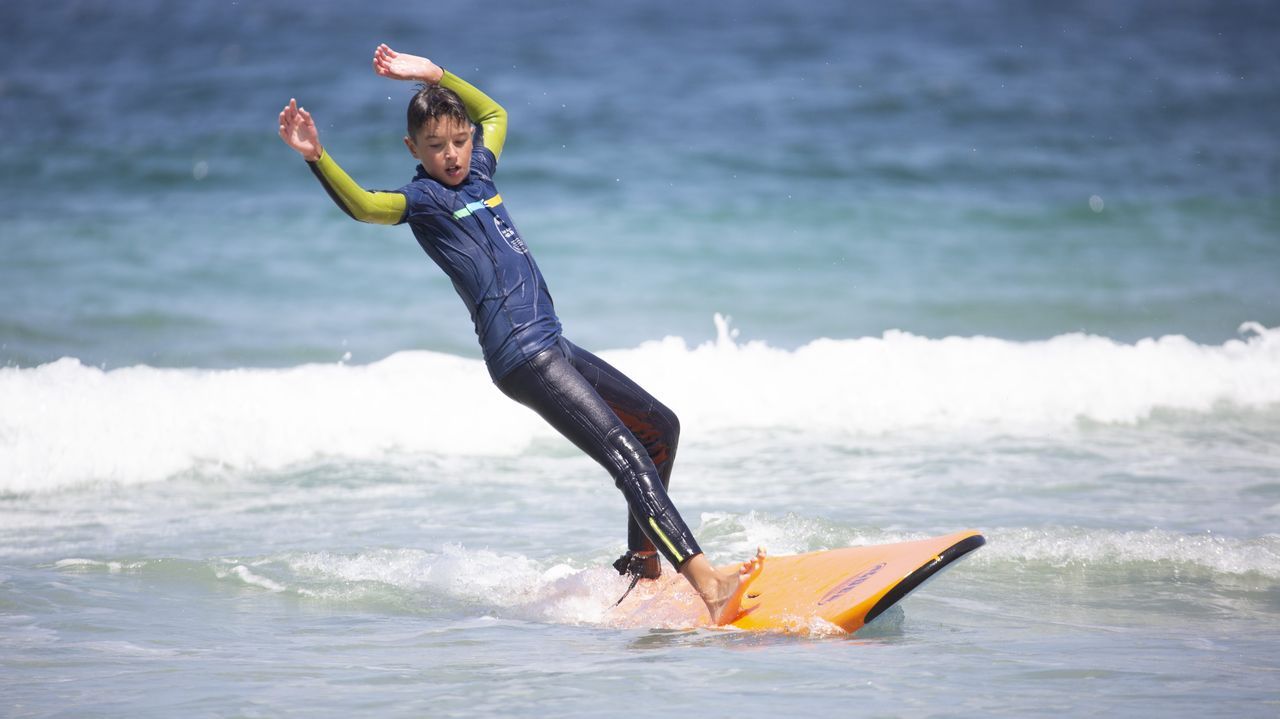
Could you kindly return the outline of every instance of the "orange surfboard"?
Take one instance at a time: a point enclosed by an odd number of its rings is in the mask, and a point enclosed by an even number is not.
[[[844,548],[789,556],[767,557],[762,571],[749,588],[739,618],[730,625],[743,630],[809,632],[837,628],[851,633],[871,621],[939,571],[986,543],[978,531],[969,530],[922,540],[891,544]],[[653,582],[643,582],[613,611],[617,623],[635,626],[694,626],[707,624],[706,610],[681,576],[670,576]]]

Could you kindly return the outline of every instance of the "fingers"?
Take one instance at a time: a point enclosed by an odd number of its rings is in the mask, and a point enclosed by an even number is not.
[[[282,122],[286,121],[291,125],[296,125],[300,124],[313,125],[314,121],[310,113],[304,108],[297,105],[296,99],[291,99],[289,103],[280,114]]]
[[[398,54],[384,43],[378,46],[375,50],[373,58],[373,66],[375,73],[381,76],[387,76],[390,72],[390,63]]]
[[[291,99],[289,104],[285,106],[279,115],[280,124],[282,128],[287,126],[291,127],[296,125],[299,114],[299,110],[295,99]]]
[[[312,116],[306,109],[298,106],[295,98],[291,100],[279,114],[278,121],[280,136],[287,141],[292,137],[297,135],[302,128],[313,128],[315,124]]]
[[[279,116],[282,124],[287,120],[291,120],[298,112],[297,104],[295,99],[291,99],[289,103],[282,110]]]
[[[279,131],[281,138],[287,141],[296,112],[296,100],[291,99],[290,103],[283,108],[278,117]]]

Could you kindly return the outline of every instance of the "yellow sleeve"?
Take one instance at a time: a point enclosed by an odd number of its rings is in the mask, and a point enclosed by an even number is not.
[[[335,203],[352,218],[364,222],[387,225],[392,225],[400,223],[408,206],[405,196],[397,192],[371,192],[360,187],[322,148],[321,157],[316,161],[307,164]]]
[[[463,102],[472,121],[480,125],[483,129],[484,144],[496,157],[500,156],[505,142],[508,118],[506,110],[489,96],[457,76],[446,70],[439,84],[443,87],[454,91]]]

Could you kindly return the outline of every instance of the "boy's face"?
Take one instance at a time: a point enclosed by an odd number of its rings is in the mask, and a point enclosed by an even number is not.
[[[473,146],[473,126],[468,122],[461,122],[453,118],[443,118],[423,125],[414,136],[405,138],[405,143],[410,152],[422,165],[429,176],[447,186],[455,186],[463,182],[468,176]]]

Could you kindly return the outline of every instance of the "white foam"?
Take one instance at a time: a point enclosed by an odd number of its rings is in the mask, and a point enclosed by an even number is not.
[[[32,369],[0,369],[0,490],[34,491],[90,481],[133,483],[161,479],[208,464],[240,470],[272,469],[323,456],[371,458],[396,450],[449,454],[518,453],[533,434],[538,422],[492,389],[481,363],[430,352],[401,353],[368,366],[310,365],[281,370],[243,369],[221,371],[133,367],[104,372],[67,358]]]
[[[281,561],[295,578],[309,586],[297,589],[300,594],[338,600],[368,595],[359,585],[375,583],[419,597],[432,594],[499,611],[503,616],[571,624],[601,624],[625,587],[625,581],[610,567],[595,567],[583,570],[559,563],[545,568],[525,556],[500,554],[486,549],[468,549],[456,544],[445,544],[438,553],[417,549],[385,549],[346,555],[323,552],[284,557]]]
[[[1208,413],[1222,407],[1267,408],[1280,402],[1280,330],[1249,323],[1240,328],[1245,338],[1218,345],[1200,345],[1178,335],[1127,343],[1076,333],[1034,343],[983,337],[929,339],[894,330],[878,337],[843,340],[820,339],[794,350],[777,349],[759,341],[739,342],[725,320],[717,316],[718,339],[693,347],[673,336],[632,349],[601,353],[677,410],[688,437],[709,437],[719,430],[772,428],[850,435],[907,431],[1029,433],[1062,431],[1083,419],[1103,423],[1134,423],[1161,409]],[[481,362],[432,352],[403,352],[366,366],[309,365],[286,369],[199,370],[135,367],[104,371],[68,358],[34,368],[0,368],[0,491],[44,491],[92,481],[131,483],[154,481],[204,467],[219,466],[235,471],[272,470],[327,456],[363,460],[399,452],[450,455],[511,455],[552,434],[533,414],[506,399],[490,383]]]
[[[274,593],[284,592],[287,588],[283,585],[267,577],[255,573],[243,564],[238,564],[227,570],[215,570],[216,575],[220,580],[229,577],[234,577],[247,585],[261,588]]]
[[[542,584],[542,572],[534,562],[524,557],[505,555],[482,549],[468,550],[456,544],[446,544],[439,553],[416,549],[382,549],[351,555],[327,553],[311,553],[286,559],[287,568],[299,576],[327,581],[336,580],[343,584],[375,582],[392,587],[416,591],[431,589],[459,599],[505,605],[523,601]]]
[[[1257,575],[1273,579],[1280,578],[1280,534],[1241,538],[1212,532],[1186,533],[1157,528],[1134,530],[1053,526],[1038,528],[981,528],[988,544],[971,556],[981,563],[1038,564],[1057,568],[1080,567],[1110,567],[1135,564],[1167,564],[1202,570],[1221,578]],[[745,555],[758,544],[767,545],[771,554],[780,555],[837,548],[914,541],[927,538],[930,532],[854,528],[822,520],[789,515],[773,516],[750,512],[744,514],[704,513],[697,535],[710,537],[725,558]]]
[[[80,571],[96,571],[105,570],[112,574],[118,574],[127,570],[132,571],[139,569],[144,565],[140,562],[124,563],[113,561],[101,561],[84,558],[67,558],[55,562],[54,566],[58,569]]]
[[[1205,533],[1188,535],[1157,529],[1137,531],[1073,528],[1016,529],[987,532],[988,545],[975,555],[979,562],[1032,562],[1057,567],[1091,567],[1125,565],[1135,563],[1156,564],[1165,563],[1204,570],[1217,575],[1240,576],[1254,574],[1271,579],[1280,578],[1280,534],[1244,539]]]

